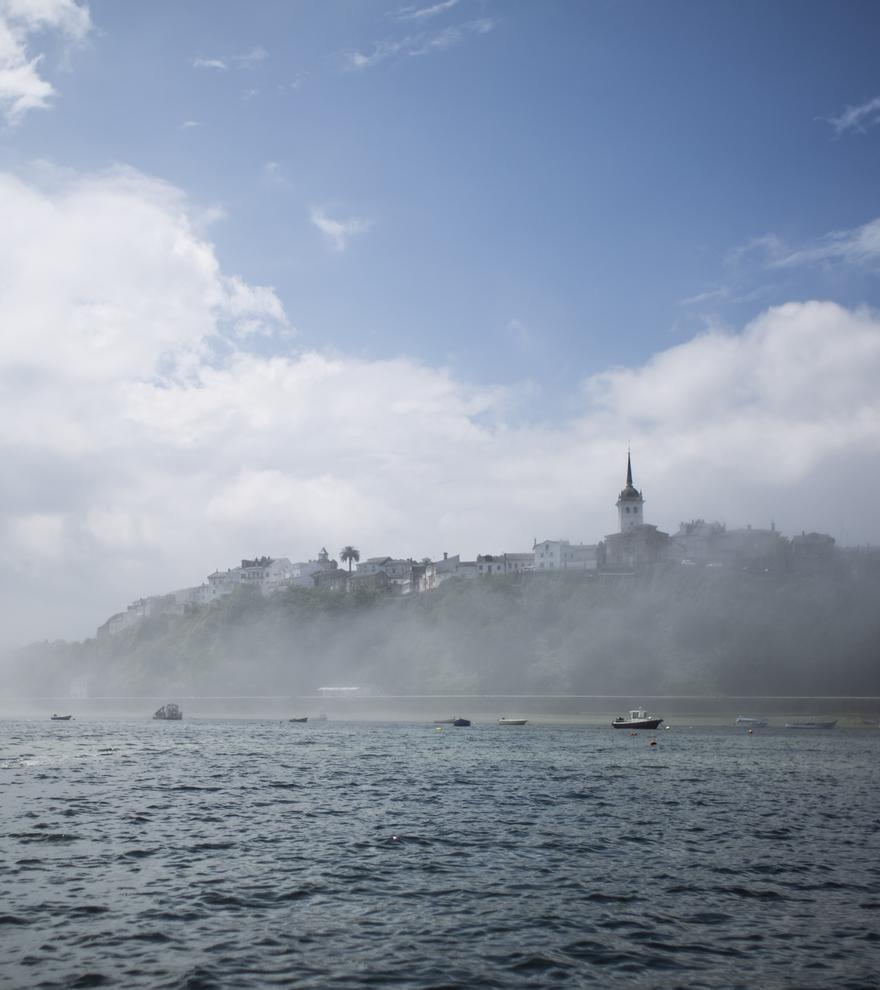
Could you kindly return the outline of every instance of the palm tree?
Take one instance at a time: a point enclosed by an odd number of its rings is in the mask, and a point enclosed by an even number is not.
[[[344,562],[348,561],[348,567],[349,573],[351,573],[352,565],[352,561],[357,562],[360,560],[360,551],[349,545],[343,548],[340,552],[340,559]]]

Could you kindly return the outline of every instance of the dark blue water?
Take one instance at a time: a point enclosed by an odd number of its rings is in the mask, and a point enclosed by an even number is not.
[[[590,987],[608,983],[627,988],[863,988],[880,986],[880,802],[877,790],[880,730],[809,732],[679,728],[634,737],[605,727],[487,726],[437,731],[431,725],[233,721],[52,721],[0,723],[0,987]]]

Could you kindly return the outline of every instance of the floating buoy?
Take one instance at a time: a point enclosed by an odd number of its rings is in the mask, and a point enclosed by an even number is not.
[[[753,731],[750,727],[747,731],[748,736],[753,734]]]

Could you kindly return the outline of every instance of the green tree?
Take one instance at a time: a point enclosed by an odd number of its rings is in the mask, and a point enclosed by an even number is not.
[[[358,562],[360,559],[360,551],[349,545],[343,548],[340,552],[340,558],[343,562],[347,562],[349,573],[351,573],[352,566],[352,562]]]

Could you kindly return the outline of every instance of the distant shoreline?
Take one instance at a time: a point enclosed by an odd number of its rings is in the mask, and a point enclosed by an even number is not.
[[[495,722],[501,715],[525,717],[533,724],[568,724],[603,725],[635,705],[643,705],[672,725],[732,725],[738,715],[767,718],[771,728],[783,726],[785,722],[813,717],[836,718],[840,727],[863,727],[862,720],[880,720],[880,696],[729,696],[705,695],[475,695],[453,694],[419,695],[366,695],[342,699],[317,695],[195,696],[175,693],[173,689],[165,696],[86,698],[39,696],[3,699],[0,719],[47,717],[53,711],[69,712],[82,719],[119,718],[150,718],[157,706],[173,700],[182,706],[185,719],[285,719],[289,717],[327,715],[331,721],[392,721],[427,722],[463,714],[477,723]]]

